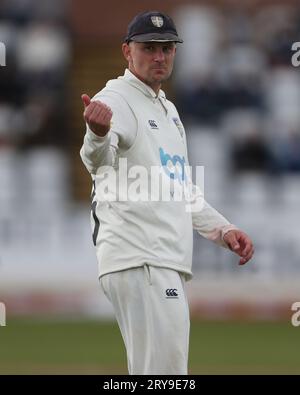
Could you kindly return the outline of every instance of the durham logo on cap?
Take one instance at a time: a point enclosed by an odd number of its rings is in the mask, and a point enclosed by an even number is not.
[[[151,20],[154,26],[159,27],[163,26],[163,24],[164,22],[162,17],[158,16],[151,16]]]

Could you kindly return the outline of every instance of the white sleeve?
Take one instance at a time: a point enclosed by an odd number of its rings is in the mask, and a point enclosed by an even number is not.
[[[227,244],[224,241],[224,236],[228,231],[239,228],[232,224],[221,214],[208,203],[207,203],[201,190],[197,185],[193,184],[191,179],[188,174],[188,200],[189,204],[188,209],[191,213],[192,217],[192,224],[194,229],[202,236],[210,240],[223,247],[228,248]]]
[[[92,174],[96,174],[97,170],[100,166],[110,165],[114,165],[116,159],[119,151],[125,150],[129,149],[134,142],[137,134],[137,121],[131,109],[124,99],[116,93],[110,92],[109,93],[101,92],[93,97],[92,101],[99,100],[107,105],[111,108],[113,113],[110,130],[105,137],[98,136],[89,129],[88,125],[86,125],[86,133],[84,137],[84,141],[80,153],[82,160],[88,171]]]
[[[227,219],[209,204],[204,200],[202,203],[202,209],[199,211],[192,212],[192,218],[193,228],[202,236],[210,240],[223,247],[228,248],[227,244],[224,242],[223,237],[229,230],[238,229],[235,225],[231,224]]]

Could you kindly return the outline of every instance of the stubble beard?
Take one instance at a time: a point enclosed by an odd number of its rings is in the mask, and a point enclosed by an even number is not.
[[[148,81],[152,83],[157,83],[161,84],[169,79],[172,73],[172,69],[168,71],[165,75],[160,78],[156,78],[154,77],[153,76],[152,81]]]

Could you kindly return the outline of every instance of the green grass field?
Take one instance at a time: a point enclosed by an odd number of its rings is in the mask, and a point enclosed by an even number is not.
[[[94,321],[90,320],[72,321],[55,320],[51,321],[41,320],[9,319],[6,327],[0,327],[0,374],[127,374],[125,351],[119,330],[115,323]],[[190,374],[300,374],[300,327],[294,327],[288,322],[282,323],[248,322],[221,322],[193,321],[191,327],[190,350]]]

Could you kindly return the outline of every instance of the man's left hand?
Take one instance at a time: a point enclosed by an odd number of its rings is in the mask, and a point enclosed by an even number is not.
[[[252,257],[254,253],[254,249],[253,244],[249,236],[245,233],[239,230],[231,230],[224,234],[223,239],[230,249],[241,257],[240,262],[239,260],[239,265],[243,265],[249,261]]]

